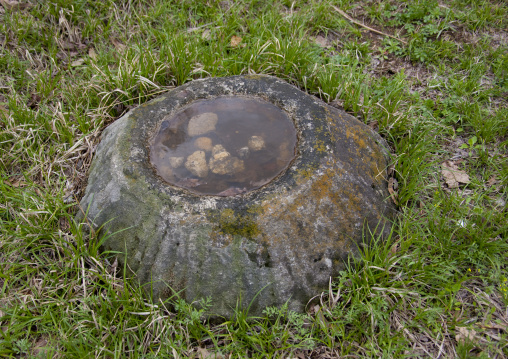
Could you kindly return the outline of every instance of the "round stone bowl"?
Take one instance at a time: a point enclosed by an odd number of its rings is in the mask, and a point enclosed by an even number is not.
[[[250,308],[250,314],[259,315],[265,307],[288,304],[290,310],[303,311],[309,300],[328,288],[329,281],[342,270],[349,256],[358,254],[360,244],[375,235],[383,235],[389,232],[394,209],[389,200],[386,177],[389,154],[381,137],[357,119],[274,77],[255,75],[197,80],[175,89],[131,111],[105,129],[91,167],[86,192],[80,206],[87,214],[87,221],[106,235],[103,250],[118,252],[118,260],[127,267],[155,302],[177,294],[191,303],[211,297],[210,315],[229,317],[238,309]]]

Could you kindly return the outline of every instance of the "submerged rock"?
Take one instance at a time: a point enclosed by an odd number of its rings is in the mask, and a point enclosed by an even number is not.
[[[183,163],[184,161],[184,157],[170,157],[169,160],[171,167],[176,168],[180,167]]]
[[[215,159],[219,160],[231,156],[229,152],[225,149],[223,145],[219,144],[216,145],[212,147],[212,157]]]
[[[246,146],[241,148],[237,151],[240,158],[246,158],[248,157],[250,152],[249,147]]]
[[[177,294],[192,303],[211,296],[210,314],[229,317],[237,307],[245,309],[250,306],[250,314],[259,315],[266,306],[281,306],[286,302],[291,310],[303,311],[309,300],[328,288],[329,280],[339,274],[350,256],[356,255],[369,230],[376,235],[388,234],[394,209],[389,199],[386,177],[389,156],[383,141],[374,131],[353,117],[328,105],[281,80],[267,76],[254,75],[193,81],[131,111],[106,129],[94,158],[81,208],[88,208],[88,222],[103,233],[109,232],[102,249],[119,253],[118,260],[134,273],[136,278],[156,302]],[[237,147],[214,146],[210,153],[194,146],[194,137],[188,147],[184,146],[185,129],[197,137],[207,133],[221,139],[221,129],[230,129],[210,110],[215,100],[221,107],[221,116],[244,116],[249,121],[261,121],[269,106],[276,107],[291,121],[292,131],[286,130],[271,143],[266,138],[263,150],[251,149],[247,158],[238,158],[254,133],[246,135]],[[177,175],[173,182],[157,174],[158,166],[150,163],[150,145],[157,142],[157,134],[170,147],[173,157],[181,157],[179,145],[188,148],[185,165],[178,168],[194,175]],[[261,169],[246,167],[235,176],[215,174],[211,171],[229,173],[235,165],[226,171],[226,162],[235,162],[238,171],[240,161],[259,161]],[[281,157],[288,157],[287,161],[274,171],[276,177],[265,177],[264,169],[278,165]],[[285,144],[295,133],[299,132],[296,148]],[[198,103],[204,114],[196,116],[192,105]],[[263,162],[272,151],[278,153],[272,162]],[[223,176],[235,180],[217,185]],[[231,102],[232,98],[242,98],[241,106]],[[252,111],[241,110],[252,105]]]
[[[251,150],[256,151],[262,150],[265,146],[265,144],[264,139],[260,136],[253,136],[249,139],[248,146]]]
[[[223,146],[219,144],[214,146],[212,150],[212,157],[209,164],[210,170],[214,173],[222,175],[229,175],[234,174],[240,172],[244,170],[244,162],[237,158],[232,156]]]
[[[215,127],[217,123],[218,119],[217,114],[208,112],[206,113],[200,114],[190,119],[188,126],[188,132],[187,130],[189,136],[195,136],[202,135],[215,130]]]
[[[206,160],[206,156],[204,151],[196,151],[188,157],[185,163],[185,167],[193,174],[199,177],[206,177],[208,173],[208,168]]]
[[[211,139],[207,137],[198,137],[194,142],[194,143],[196,147],[197,148],[208,152],[212,150],[212,139]]]

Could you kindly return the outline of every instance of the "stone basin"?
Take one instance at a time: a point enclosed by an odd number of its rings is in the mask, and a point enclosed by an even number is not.
[[[395,208],[390,204],[386,178],[389,155],[386,145],[379,135],[353,117],[275,77],[254,75],[197,80],[175,89],[131,111],[105,129],[91,167],[87,189],[80,206],[88,212],[88,222],[108,235],[102,249],[119,253],[118,260],[127,266],[154,301],[163,300],[177,293],[191,303],[207,297],[213,299],[209,314],[228,317],[238,308],[250,307],[251,314],[259,315],[266,306],[280,306],[287,302],[291,310],[303,311],[310,299],[328,288],[330,277],[336,276],[350,256],[358,255],[359,245],[370,237],[363,233],[387,234]]]
[[[273,104],[263,100],[236,96],[237,97],[218,97],[213,99],[196,101],[162,122],[150,146],[150,161],[159,176],[168,183],[197,194],[224,196],[246,193],[265,185],[286,169],[295,156],[297,135],[295,126],[287,114]]]

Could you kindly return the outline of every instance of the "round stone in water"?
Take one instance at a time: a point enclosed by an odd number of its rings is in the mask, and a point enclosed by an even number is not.
[[[197,194],[224,196],[232,196],[248,192],[264,186],[284,171],[295,157],[297,138],[295,126],[286,113],[271,103],[258,99],[238,97],[221,97],[213,99],[196,101],[167,120],[163,120],[150,146],[150,161],[159,176],[172,185],[184,188]]]

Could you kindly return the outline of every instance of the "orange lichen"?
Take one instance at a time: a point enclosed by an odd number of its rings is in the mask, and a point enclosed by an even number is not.
[[[327,121],[332,139],[332,141],[337,141],[341,133],[345,134],[346,138],[352,140],[356,145],[352,150],[361,161],[356,169],[358,171],[368,173],[372,180],[379,185],[382,185],[385,180],[386,182],[386,170],[387,162],[383,150],[380,145],[374,145],[373,149],[367,140],[372,140],[372,134],[366,126],[360,123],[356,123],[352,121],[348,122],[344,129],[338,129],[338,122],[334,118],[338,117],[342,118],[342,116],[334,112],[328,108],[324,108],[328,116]]]
[[[366,148],[367,146],[365,142],[362,137],[365,137],[366,135],[364,131],[361,131],[359,126],[355,128],[352,126],[346,129],[346,135],[347,139],[352,138],[353,140],[358,146],[362,150]]]
[[[338,168],[327,168],[321,176],[313,181],[308,189],[300,191],[294,198],[280,196],[278,201],[268,201],[263,204],[263,213],[257,218],[261,228],[263,223],[270,221],[277,221],[285,224],[284,232],[285,236],[276,238],[269,238],[272,243],[283,240],[289,242],[305,240],[312,241],[310,247],[313,253],[321,254],[328,249],[336,249],[348,246],[354,230],[354,224],[361,209],[361,199],[355,195],[356,191],[350,191],[336,186]],[[330,222],[342,220],[344,229],[342,233],[335,233],[335,226]],[[322,235],[316,239],[315,224],[323,220]],[[345,213],[351,213],[351,216],[346,216]]]
[[[314,149],[321,153],[323,153],[327,152],[327,148],[325,142],[322,140],[318,139],[315,141],[314,148]]]
[[[303,168],[297,170],[296,182],[299,183],[308,179],[312,177],[317,169],[319,165],[315,164],[313,165],[308,165],[307,167]]]

